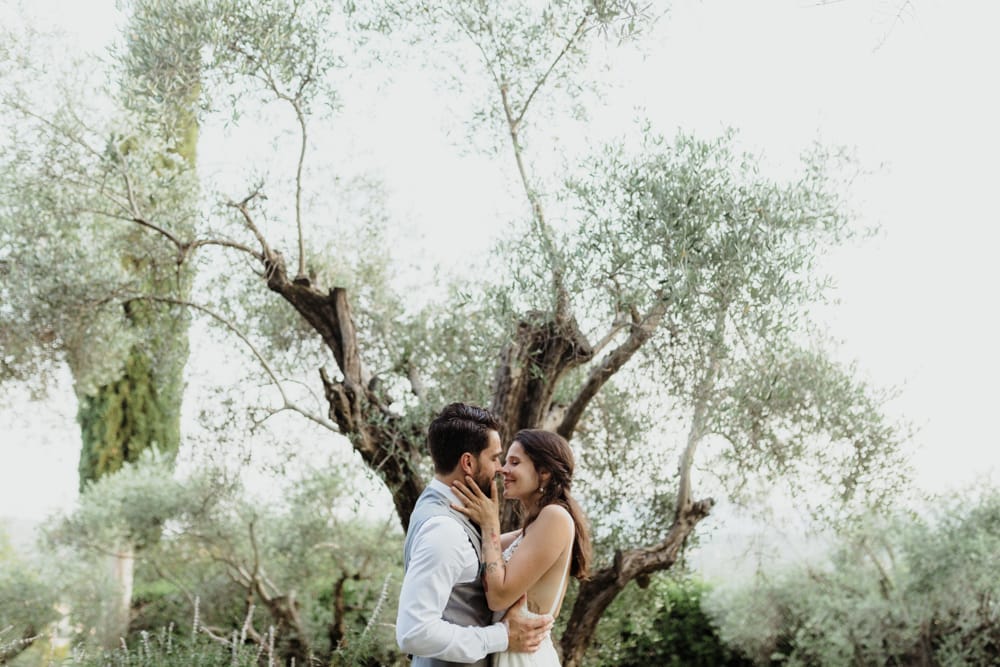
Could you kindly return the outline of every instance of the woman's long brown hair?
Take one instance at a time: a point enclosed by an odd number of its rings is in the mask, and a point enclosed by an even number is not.
[[[591,558],[591,547],[589,527],[585,514],[570,492],[574,467],[574,457],[566,440],[558,434],[549,431],[534,429],[523,429],[514,436],[513,441],[520,443],[527,457],[531,460],[539,474],[547,471],[550,476],[543,486],[543,493],[534,511],[524,518],[522,529],[526,531],[528,526],[535,520],[543,507],[550,504],[560,505],[568,511],[574,523],[575,535],[572,550],[571,575],[581,580],[589,579],[589,570]]]

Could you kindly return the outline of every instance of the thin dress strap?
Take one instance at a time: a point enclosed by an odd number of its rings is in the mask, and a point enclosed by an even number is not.
[[[548,614],[554,617],[563,596],[563,588],[566,583],[572,561],[573,551],[573,543],[572,541],[569,547],[566,565],[563,576],[557,589],[557,594],[555,597],[552,608]]]

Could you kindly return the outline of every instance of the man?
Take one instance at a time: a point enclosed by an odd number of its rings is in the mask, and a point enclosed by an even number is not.
[[[402,650],[412,655],[414,667],[440,667],[472,664],[481,667],[489,665],[489,654],[505,651],[534,652],[552,625],[552,616],[528,619],[520,613],[523,600],[516,603],[499,623],[493,623],[480,578],[481,540],[478,528],[466,517],[449,507],[460,502],[451,490],[451,483],[471,475],[487,494],[500,468],[501,446],[498,423],[488,410],[460,403],[454,403],[444,408],[431,424],[428,433],[428,441],[435,468],[435,477],[419,498],[412,513],[404,545],[404,576],[400,594],[396,631],[397,642]]]

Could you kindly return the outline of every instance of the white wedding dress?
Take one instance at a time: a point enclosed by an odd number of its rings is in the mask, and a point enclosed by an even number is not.
[[[545,637],[538,651],[531,653],[517,653],[508,651],[493,655],[492,667],[560,667],[560,662],[550,634]],[[505,563],[509,562],[521,541],[523,532],[503,551],[502,556]],[[557,590],[561,592],[566,581],[572,554],[570,552],[563,578]],[[554,615],[561,596],[558,594],[549,615]],[[528,610],[525,602],[523,613],[528,616],[540,616]],[[497,620],[503,616],[505,612],[497,612]]]

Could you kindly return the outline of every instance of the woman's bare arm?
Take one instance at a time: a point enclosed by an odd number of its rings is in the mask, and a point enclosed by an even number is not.
[[[572,543],[574,529],[572,519],[565,509],[557,505],[549,505],[543,508],[525,535],[510,562],[505,564],[502,558],[502,538],[512,534],[501,535],[499,523],[498,504],[495,487],[491,487],[491,494],[488,498],[471,480],[469,485],[457,483],[452,487],[463,502],[465,507],[452,506],[479,523],[482,534],[482,556],[484,567],[484,586],[489,606],[493,610],[506,609],[538,582]]]

